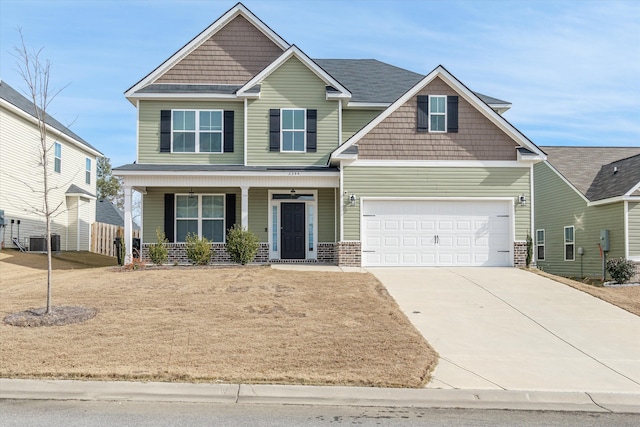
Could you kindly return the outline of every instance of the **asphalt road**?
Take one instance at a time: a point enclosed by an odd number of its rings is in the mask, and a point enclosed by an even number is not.
[[[640,425],[640,415],[627,414],[520,411],[399,408],[338,407],[328,406],[272,405],[212,404],[139,402],[16,400],[0,400],[0,423],[3,427],[24,426],[70,427],[119,426],[159,427],[178,426],[326,426],[330,425],[387,426],[406,426],[410,425],[425,426],[524,426],[635,426]]]

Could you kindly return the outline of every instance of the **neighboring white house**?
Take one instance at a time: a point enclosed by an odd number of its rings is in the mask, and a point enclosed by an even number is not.
[[[5,82],[0,81],[0,211],[4,211],[5,228],[0,228],[0,241],[5,248],[15,247],[11,237],[18,237],[21,244],[28,246],[31,237],[45,235],[45,217],[34,212],[34,208],[42,209],[44,201],[43,190],[43,171],[38,162],[40,140],[33,103]],[[103,155],[88,143],[52,117],[47,117],[48,143],[51,147],[49,154],[49,186],[51,190],[49,200],[51,209],[60,206],[52,222],[52,233],[59,235],[60,250],[67,251],[89,250],[91,238],[91,225],[95,220],[96,168],[97,158]]]

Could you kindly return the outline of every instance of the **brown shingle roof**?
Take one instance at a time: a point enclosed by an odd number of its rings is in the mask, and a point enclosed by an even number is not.
[[[547,153],[547,161],[588,199],[592,201],[623,195],[640,182],[640,147],[583,147],[561,146],[546,146],[540,148]],[[618,172],[613,174],[614,167],[618,167]]]

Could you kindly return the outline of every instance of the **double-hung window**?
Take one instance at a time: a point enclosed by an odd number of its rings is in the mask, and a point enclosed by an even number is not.
[[[205,153],[223,153],[223,110],[173,110],[172,115],[172,152]]]
[[[306,130],[305,109],[281,109],[281,140],[282,142],[281,151],[286,152],[305,152],[305,140]]]
[[[91,159],[87,158],[86,159],[86,165],[85,180],[86,184],[91,184]]]
[[[61,144],[56,142],[54,144],[54,171],[58,173],[62,172],[61,171]]]
[[[545,230],[541,229],[536,231],[536,259],[539,260],[544,260],[545,258]]]
[[[446,114],[447,96],[429,96],[429,132],[446,132]]]
[[[564,261],[575,261],[575,245],[574,226],[565,226],[564,229]]]
[[[186,241],[186,237],[189,233],[194,234],[200,237],[204,237],[213,242],[220,243],[224,242],[224,216],[225,210],[224,201],[225,197],[222,195],[176,195],[176,242],[182,242]]]

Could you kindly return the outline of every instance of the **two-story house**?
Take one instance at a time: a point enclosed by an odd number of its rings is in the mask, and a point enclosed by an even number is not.
[[[473,92],[440,65],[425,76],[375,60],[313,59],[284,40],[240,2],[126,92],[125,96],[138,110],[138,161],[113,169],[125,182],[125,238],[131,248],[131,189],[142,192],[142,246],[155,242],[157,227],[165,232],[170,242],[170,261],[184,261],[184,239],[190,231],[214,241],[217,262],[225,260],[225,232],[236,222],[254,232],[261,241],[258,261],[320,261],[355,266],[463,265],[510,266],[523,264],[527,234],[532,233],[532,165],[546,158],[543,152],[500,115],[510,107],[510,103]]]
[[[4,248],[14,247],[13,238],[18,239],[21,245],[28,249],[32,237],[43,237],[46,233],[45,216],[35,211],[42,211],[44,202],[43,169],[39,164],[41,146],[36,111],[32,102],[5,82],[0,80],[0,210],[4,212],[5,227],[0,230],[0,239]],[[55,214],[52,218],[52,233],[60,237],[55,238],[53,248],[65,251],[89,251],[91,239],[91,225],[95,220],[96,166],[98,157],[103,157],[99,151],[54,118],[47,115],[46,120],[47,136],[49,148],[48,157],[50,163],[48,177],[50,209],[55,209]]]

